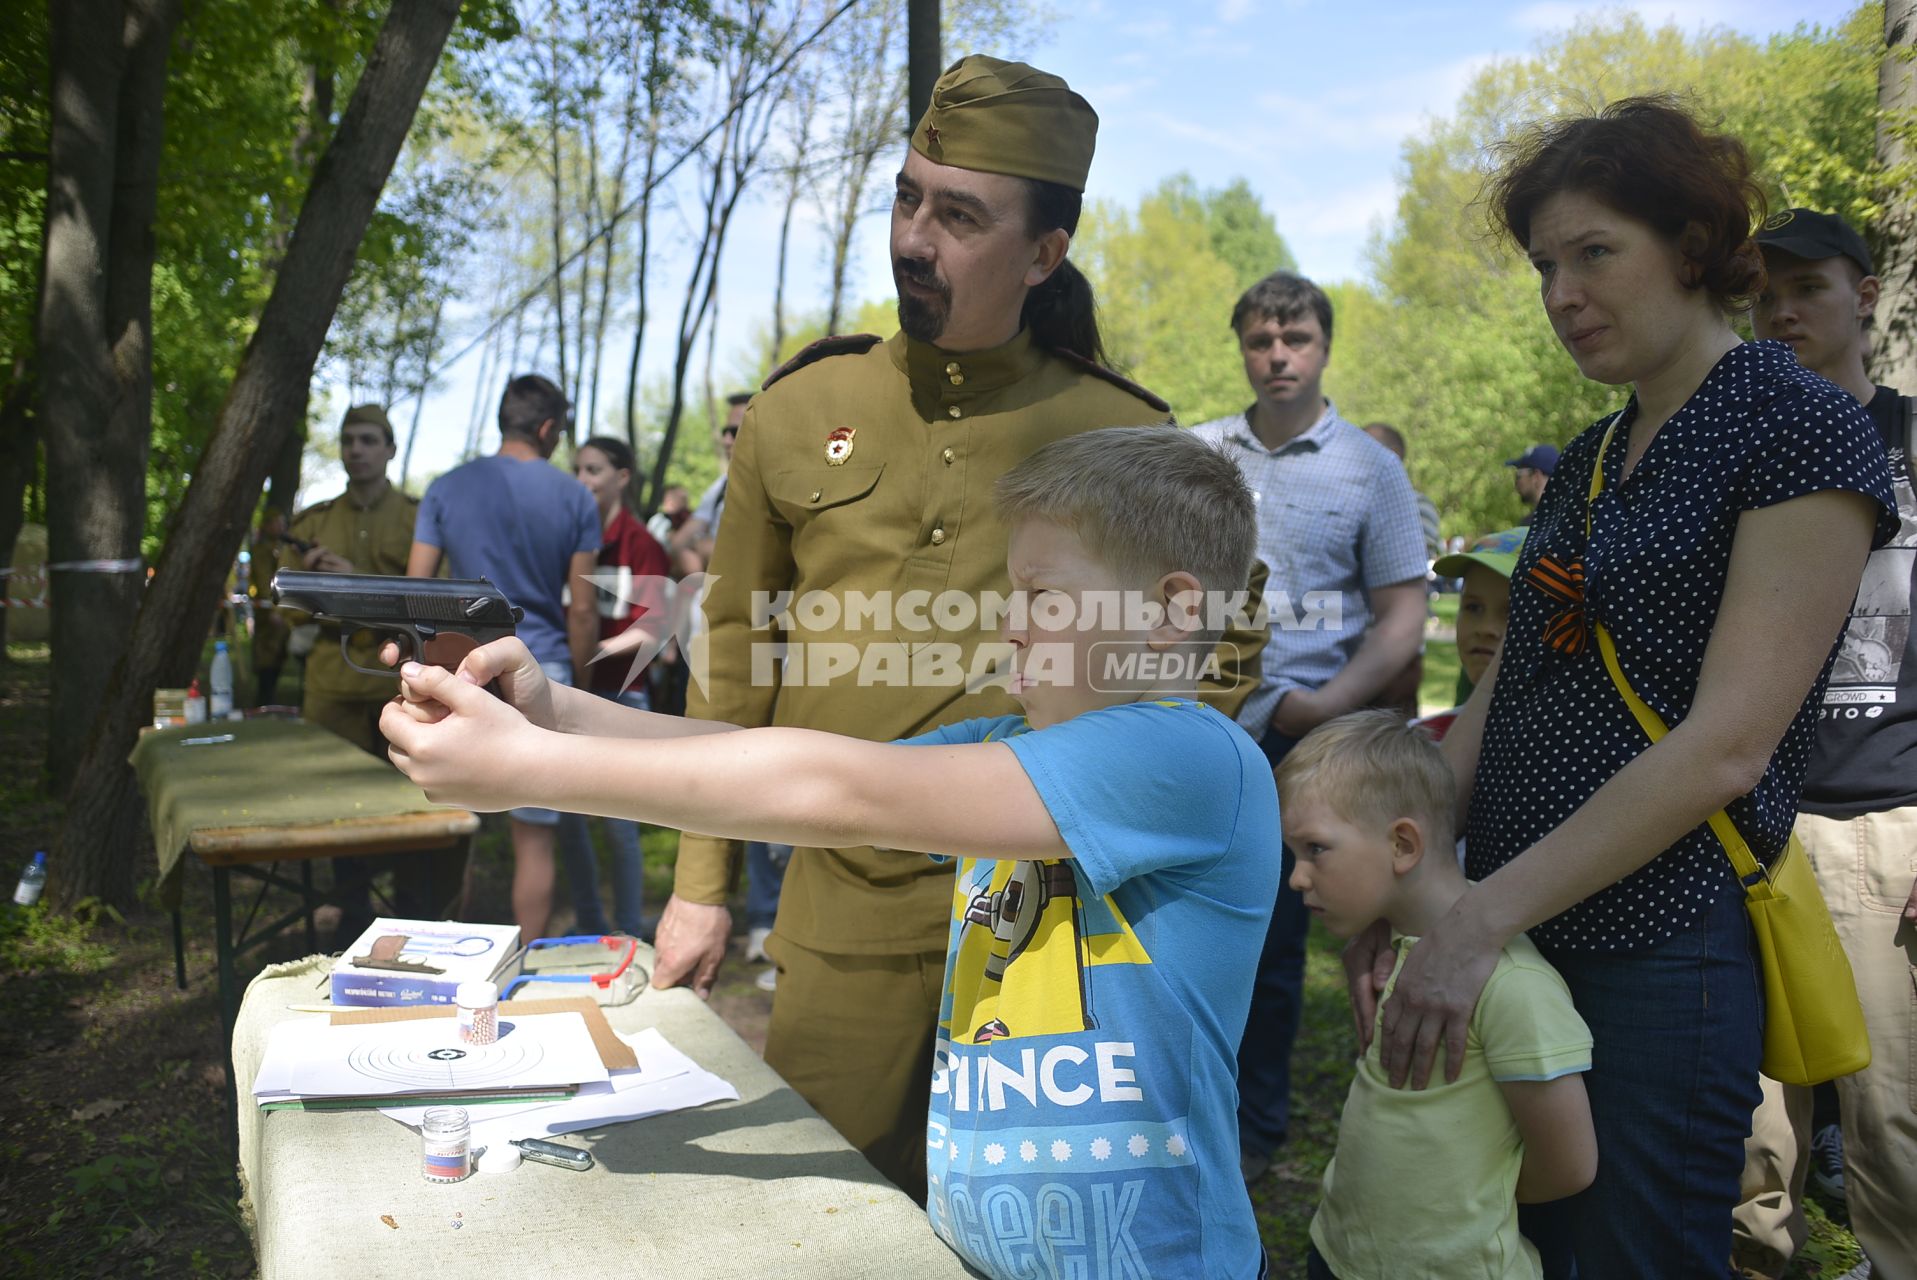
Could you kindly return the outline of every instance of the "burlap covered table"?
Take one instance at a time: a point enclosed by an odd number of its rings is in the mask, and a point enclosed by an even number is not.
[[[592,1148],[598,1163],[585,1174],[529,1163],[507,1175],[479,1175],[450,1186],[423,1181],[418,1136],[378,1113],[258,1112],[249,1093],[272,1026],[297,1014],[286,1006],[314,1001],[331,959],[315,957],[264,971],[247,989],[233,1041],[233,1064],[241,1098],[239,1121],[242,1197],[265,1280],[337,1280],[341,1277],[473,1276],[496,1280],[605,1275],[722,1280],[897,1278],[937,1280],[975,1275],[933,1235],[920,1207],[887,1183],[698,998],[685,990],[652,991],[606,1014],[621,1033],[656,1026],[673,1045],[738,1088],[740,1100],[603,1128],[563,1139]]]

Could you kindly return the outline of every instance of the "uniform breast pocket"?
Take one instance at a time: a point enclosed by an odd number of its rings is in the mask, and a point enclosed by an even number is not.
[[[772,505],[794,528],[800,528],[818,518],[821,513],[855,509],[857,504],[873,492],[884,470],[884,463],[857,466],[793,468],[767,474],[765,488]]]

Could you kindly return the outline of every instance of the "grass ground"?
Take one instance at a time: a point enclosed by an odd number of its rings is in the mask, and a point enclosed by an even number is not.
[[[168,919],[150,900],[125,916],[91,906],[71,915],[0,907],[0,1059],[9,1065],[0,1093],[0,1274],[31,1280],[100,1276],[249,1277],[256,1269],[236,1207],[237,1190],[220,1134],[225,1080],[214,987],[210,883],[204,874],[186,876],[184,904],[189,982],[185,992],[174,989]],[[1294,1060],[1293,1134],[1270,1174],[1253,1189],[1253,1200],[1277,1278],[1303,1277],[1302,1256],[1319,1180],[1332,1150],[1355,1045],[1333,939],[1315,930],[1308,958],[1304,1025]],[[9,874],[37,849],[50,847],[60,812],[40,782],[47,700],[47,651],[13,646],[0,667],[0,874]],[[473,919],[509,919],[510,852],[504,825],[489,821],[476,850]],[[713,997],[714,1008],[750,1043],[761,1047],[770,1001],[736,951]],[[1790,1275],[1801,1278],[1838,1275],[1857,1259],[1849,1234],[1812,1200],[1812,1241]],[[1455,665],[1444,601],[1427,649],[1423,702],[1428,711],[1451,705]],[[656,909],[669,891],[676,836],[647,831],[648,900]],[[249,965],[294,958],[300,949],[290,936]]]

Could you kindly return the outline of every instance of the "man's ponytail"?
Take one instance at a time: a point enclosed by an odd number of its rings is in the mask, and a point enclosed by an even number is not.
[[[1020,318],[1036,345],[1047,350],[1068,351],[1109,368],[1097,323],[1095,301],[1090,282],[1067,257],[1045,282],[1029,291]],[[1028,179],[1031,196],[1028,231],[1036,237],[1058,228],[1075,235],[1082,206],[1082,195],[1068,186]]]

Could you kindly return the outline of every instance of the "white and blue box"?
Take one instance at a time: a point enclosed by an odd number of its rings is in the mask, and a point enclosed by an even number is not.
[[[382,918],[375,921],[336,961],[331,978],[332,1003],[342,1006],[383,1007],[453,1004],[457,987],[465,981],[483,980],[498,983],[511,969],[518,954],[520,934],[516,926]],[[380,964],[365,964],[375,958]]]

